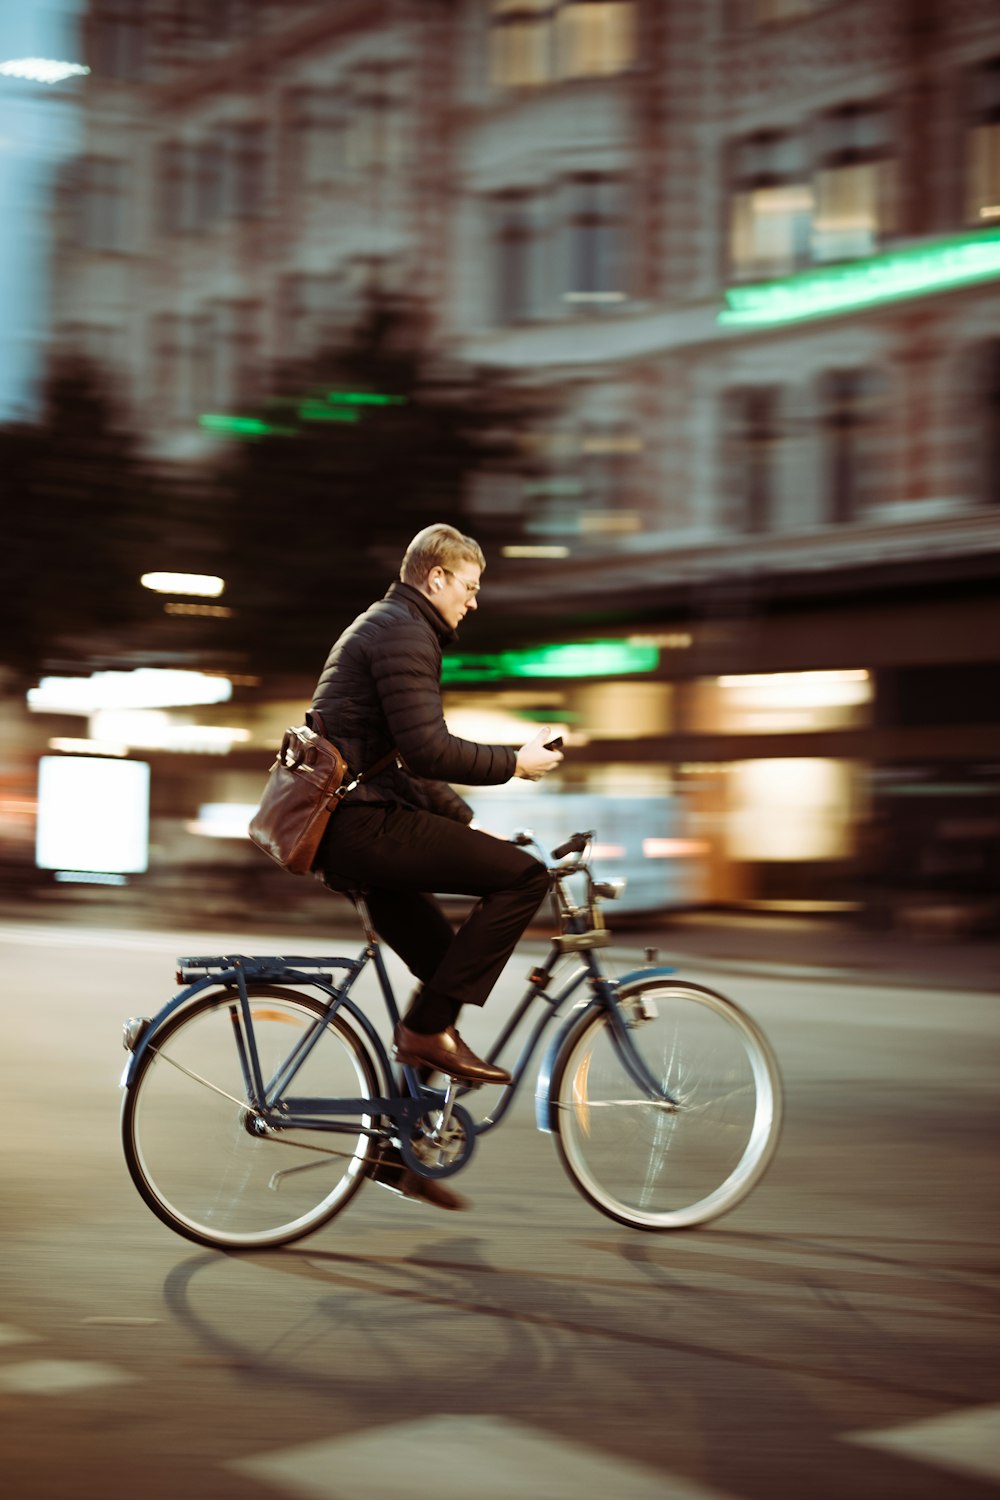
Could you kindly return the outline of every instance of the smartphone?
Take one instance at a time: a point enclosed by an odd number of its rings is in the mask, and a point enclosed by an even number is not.
[[[550,751],[555,751],[563,749],[563,740],[561,736],[558,736],[550,741],[543,744],[543,748]]]

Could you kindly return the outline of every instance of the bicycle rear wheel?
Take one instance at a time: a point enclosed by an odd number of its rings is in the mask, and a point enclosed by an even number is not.
[[[608,1017],[604,1012],[587,1011],[562,1048],[553,1073],[556,1139],[561,1161],[577,1188],[595,1207],[617,1221],[646,1230],[679,1229],[706,1222],[736,1206],[759,1180],[774,1153],[780,1130],[783,1097],[777,1063],[765,1037],[755,1023],[731,1001],[699,986],[649,977],[621,990],[618,1001],[628,1024],[630,1038],[650,1073],[676,1104],[654,1098],[628,1072]]]
[[[363,1180],[374,1146],[367,1134],[277,1128],[263,1122],[249,1104],[245,1076],[250,1037],[237,992],[230,989],[201,997],[171,1018],[153,1038],[122,1104],[122,1134],[127,1167],[141,1196],[156,1215],[178,1233],[201,1244],[228,1249],[253,1249],[287,1244],[313,1231],[346,1206]],[[250,987],[252,1033],[265,1082],[275,1078],[298,1044],[316,1039],[282,1095],[299,1099],[372,1098],[379,1094],[376,1069],[366,1046],[340,1014],[322,1025],[325,1006],[314,997],[275,987]],[[365,1114],[357,1124],[371,1126],[372,1117]]]

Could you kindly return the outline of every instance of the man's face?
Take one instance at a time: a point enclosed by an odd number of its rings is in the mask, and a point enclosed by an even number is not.
[[[474,562],[459,563],[454,571],[440,566],[433,568],[428,578],[429,597],[440,615],[452,629],[456,629],[468,612],[477,610],[477,597],[480,585],[481,570]]]

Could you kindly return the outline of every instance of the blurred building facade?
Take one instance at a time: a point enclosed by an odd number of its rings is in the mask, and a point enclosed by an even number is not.
[[[426,299],[442,350],[559,393],[559,416],[524,437],[524,474],[483,484],[470,506],[523,520],[536,547],[489,579],[491,597],[550,643],[598,635],[634,648],[645,663],[587,679],[537,673],[530,684],[490,671],[491,702],[562,722],[573,747],[564,790],[668,801],[675,810],[653,832],[669,857],[688,861],[674,890],[686,899],[835,901],[874,879],[974,894],[996,884],[1000,815],[1000,13],[981,0],[413,0],[228,0],[210,8],[183,0],[93,0],[87,18],[86,145],[63,205],[54,314],[58,338],[115,369],[152,450],[166,460],[196,464],[211,443],[199,415],[240,412],[260,394],[276,361],[312,350],[344,326],[369,286]],[[482,696],[474,662],[451,686],[451,711],[474,732]]]

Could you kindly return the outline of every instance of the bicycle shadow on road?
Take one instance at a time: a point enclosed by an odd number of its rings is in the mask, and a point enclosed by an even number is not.
[[[499,1389],[514,1380],[521,1395],[537,1381],[549,1401],[555,1385],[578,1388],[581,1351],[599,1358],[603,1391],[630,1386],[640,1369],[656,1380],[680,1357],[722,1363],[737,1373],[812,1376],[918,1399],[959,1404],[989,1387],[985,1362],[992,1357],[976,1336],[983,1320],[997,1314],[996,1289],[984,1268],[961,1269],[934,1263],[947,1242],[913,1244],[844,1236],[769,1235],[718,1229],[677,1235],[651,1245],[631,1234],[569,1243],[564,1264],[524,1268],[494,1263],[488,1242],[472,1236],[428,1241],[399,1256],[292,1249],[236,1255],[209,1252],[178,1264],[164,1286],[167,1306],[213,1357],[249,1375],[384,1396],[387,1387],[408,1392],[408,1410],[421,1409],[420,1391],[433,1392],[428,1411],[469,1404],[471,1369],[477,1385]],[[925,1348],[944,1318],[968,1341],[965,1364],[928,1365]]]
[[[524,1264],[498,1264],[496,1246],[475,1236],[420,1235],[399,1255],[293,1249],[237,1255],[207,1252],[178,1263],[165,1282],[166,1305],[204,1352],[203,1359],[259,1386],[320,1399],[319,1432],[335,1435],[396,1426],[445,1413],[498,1416],[731,1493],[785,1500],[810,1493],[817,1500],[940,1499],[940,1473],[844,1440],[857,1433],[987,1400],[995,1382],[990,1283],[978,1260],[963,1272],[942,1264],[948,1244],[840,1236],[774,1235],[715,1228],[651,1241],[628,1232],[537,1243],[544,1264],[528,1264],[532,1242],[519,1239],[514,1253]],[[983,1487],[968,1477],[953,1494],[977,1500]],[[987,1247],[960,1246],[968,1266]]]

